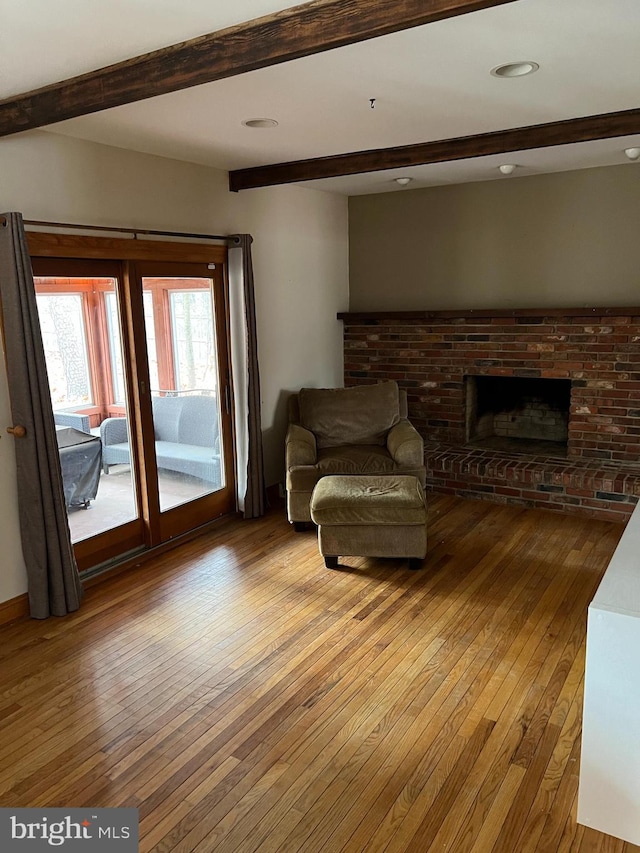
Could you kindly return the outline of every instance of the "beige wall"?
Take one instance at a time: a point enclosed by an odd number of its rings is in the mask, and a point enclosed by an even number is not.
[[[282,479],[282,448],[285,426],[285,394],[304,385],[342,385],[342,326],[335,313],[348,307],[348,264],[347,201],[342,197],[291,186],[229,194],[226,172],[72,139],[38,131],[0,140],[0,208],[20,211],[26,219],[65,221],[141,228],[218,233],[249,232],[254,236],[253,253],[255,273],[266,475],[269,485]],[[26,589],[16,514],[16,479],[12,440],[3,432],[11,420],[6,389],[6,376],[2,362],[0,372],[0,534],[4,556],[0,564],[0,602],[16,596]]]
[[[634,306],[640,304],[640,164],[625,165],[548,175],[501,179],[488,182],[403,191],[349,199],[350,242],[350,310],[581,307],[588,305]]]

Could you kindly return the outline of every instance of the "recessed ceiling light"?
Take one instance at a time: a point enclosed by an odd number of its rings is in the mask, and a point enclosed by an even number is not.
[[[624,152],[627,158],[632,161],[637,161],[640,157],[640,147],[631,147],[624,150]]]
[[[399,177],[394,179],[394,181],[398,184],[402,186],[405,186],[410,183],[413,179],[410,177]]]
[[[498,168],[500,172],[504,175],[510,175],[516,170],[517,166],[514,164],[501,164]]]
[[[536,72],[539,68],[538,63],[531,61],[519,61],[500,65],[491,70],[491,75],[503,78],[511,78],[524,76]]]
[[[253,119],[250,119],[242,122],[243,125],[250,128],[273,128],[278,126],[278,122],[276,120],[268,118],[257,118]]]

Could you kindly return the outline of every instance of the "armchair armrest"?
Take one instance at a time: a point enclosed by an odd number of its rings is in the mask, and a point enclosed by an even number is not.
[[[90,421],[89,416],[78,413],[66,412],[54,412],[54,421],[56,425],[65,426],[70,426],[83,432],[90,433]]]
[[[316,440],[314,434],[305,428],[297,424],[289,424],[285,442],[286,456],[286,466],[287,470],[295,466],[304,465],[315,465],[317,461],[317,453]]]
[[[423,439],[409,421],[403,420],[391,428],[387,436],[387,448],[394,461],[403,467],[417,468],[424,465],[424,446]]]
[[[103,446],[107,446],[113,444],[128,443],[127,417],[119,418],[115,417],[105,419],[100,426],[100,435]]]

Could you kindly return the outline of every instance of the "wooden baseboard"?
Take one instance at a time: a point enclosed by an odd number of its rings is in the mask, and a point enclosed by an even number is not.
[[[0,603],[0,625],[4,625],[16,620],[29,617],[29,605],[27,592],[7,601]]]

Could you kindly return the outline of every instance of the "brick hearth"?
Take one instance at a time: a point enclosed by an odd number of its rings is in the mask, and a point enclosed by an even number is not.
[[[345,325],[345,385],[394,379],[408,392],[410,418],[424,437],[429,490],[503,502],[580,513],[611,520],[626,521],[640,495],[640,308],[612,308],[533,311],[409,312],[339,314]],[[572,380],[567,457],[480,449],[465,445],[465,376],[489,376],[563,378]]]

